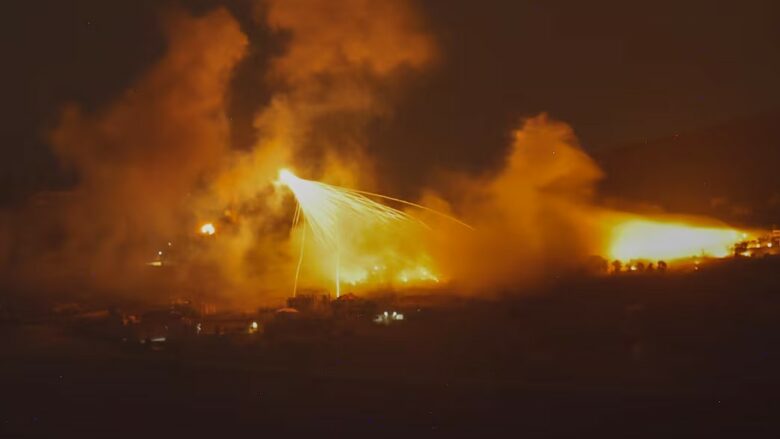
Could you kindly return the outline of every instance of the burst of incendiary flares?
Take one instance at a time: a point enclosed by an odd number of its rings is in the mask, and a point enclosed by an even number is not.
[[[611,237],[608,252],[610,258],[624,261],[635,260],[672,260],[703,256],[717,258],[728,256],[732,252],[735,245],[748,236],[746,232],[726,227],[699,226],[678,222],[666,222],[643,218],[641,219],[630,219],[616,224],[611,231]]]
[[[343,266],[346,259],[355,260],[356,242],[367,240],[365,234],[377,235],[382,234],[388,237],[402,236],[408,228],[428,228],[426,224],[403,211],[384,205],[368,197],[375,197],[390,200],[436,213],[465,226],[470,227],[456,219],[419,205],[402,200],[377,194],[334,186],[300,178],[287,169],[279,170],[278,183],[289,188],[298,202],[293,221],[293,227],[301,223],[305,224],[301,233],[301,245],[292,294],[296,294],[306,242],[306,234],[308,230],[315,244],[332,257],[332,267],[335,272],[335,287],[336,297],[340,295],[343,271],[347,271],[352,280],[346,280],[353,286],[359,281],[368,279],[370,275],[376,276],[387,269],[386,265],[374,264],[370,267],[356,267],[354,263]],[[438,282],[439,278],[431,268],[420,265],[410,260],[400,266],[395,275],[402,284],[417,281],[427,281]]]

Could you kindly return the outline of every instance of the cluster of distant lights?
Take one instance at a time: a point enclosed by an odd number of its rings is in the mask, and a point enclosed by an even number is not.
[[[753,250],[758,250],[762,248],[768,248],[770,249],[774,247],[774,243],[771,241],[766,242],[765,244],[761,242],[762,241],[757,239],[749,242],[746,246],[747,250],[740,252],[740,256],[747,257],[753,257]]]
[[[390,325],[391,323],[403,321],[405,316],[402,313],[394,311],[384,311],[384,312],[376,315],[373,320],[376,324],[386,325]]]

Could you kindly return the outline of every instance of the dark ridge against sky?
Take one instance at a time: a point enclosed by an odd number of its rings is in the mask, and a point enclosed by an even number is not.
[[[373,123],[369,132],[369,150],[378,158],[379,170],[396,183],[420,184],[432,168],[455,168],[477,172],[496,166],[505,154],[511,130],[519,118],[545,111],[573,126],[584,148],[593,151],[700,128],[772,109],[780,99],[780,26],[780,6],[769,0],[718,2],[698,0],[639,2],[610,1],[528,1],[418,0],[418,6],[439,47],[440,55],[434,67],[408,77],[391,115]],[[234,74],[230,111],[233,148],[245,148],[254,143],[252,119],[266,98],[262,72],[268,58],[284,48],[284,38],[252,24],[253,1],[53,0],[29,1],[11,0],[4,5],[3,48],[2,161],[0,165],[1,203],[21,200],[35,190],[62,187],[72,178],[57,165],[46,137],[64,104],[75,101],[87,108],[98,108],[117,96],[165,51],[158,16],[174,3],[197,13],[224,3],[241,23],[250,41],[249,54]]]

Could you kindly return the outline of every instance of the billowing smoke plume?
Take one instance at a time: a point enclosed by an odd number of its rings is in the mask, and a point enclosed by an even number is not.
[[[571,128],[564,123],[551,120],[545,115],[525,120],[517,131],[503,167],[498,173],[482,178],[449,178],[457,183],[452,193],[461,194],[453,204],[463,218],[474,226],[475,231],[455,235],[449,230],[438,247],[436,258],[442,271],[464,291],[484,293],[512,290],[541,280],[564,277],[587,270],[604,273],[607,268],[607,258],[617,260],[633,269],[663,260],[694,258],[723,257],[733,253],[733,245],[749,236],[752,232],[740,231],[713,219],[683,215],[668,215],[656,209],[605,207],[595,197],[596,184],[603,174],[598,166],[579,146]],[[429,204],[441,202],[429,195]]]
[[[267,0],[258,4],[262,24],[283,44],[280,54],[271,58],[268,71],[256,73],[268,87],[270,100],[255,112],[256,144],[246,152],[231,148],[226,103],[230,96],[231,75],[247,50],[248,41],[235,18],[222,8],[196,18],[179,11],[168,16],[166,22],[167,54],[108,107],[89,113],[74,105],[67,107],[50,139],[55,153],[78,175],[78,185],[68,193],[35,197],[23,213],[0,216],[0,264],[19,279],[53,284],[187,296],[220,297],[247,305],[289,295],[301,241],[300,227],[289,233],[294,206],[290,193],[272,184],[281,168],[290,168],[303,178],[368,190],[376,178],[373,161],[365,147],[368,123],[391,114],[394,98],[402,92],[404,78],[429,66],[436,58],[436,46],[410,2],[403,0]],[[585,256],[604,250],[604,211],[595,207],[593,190],[602,172],[579,147],[570,127],[542,116],[526,120],[515,133],[502,170],[488,176],[447,175],[443,184],[428,190],[420,203],[458,216],[475,230],[424,209],[408,209],[430,226],[429,230],[415,226],[385,234],[367,223],[343,225],[339,235],[352,238],[336,261],[330,248],[308,253],[309,273],[332,286],[334,266],[347,283],[376,278],[391,288],[418,278],[426,282],[452,281],[458,288],[482,292],[521,285],[579,264]],[[208,221],[215,236],[198,236],[198,228]],[[167,269],[145,267],[144,262]]]
[[[255,121],[259,139],[255,150],[232,165],[218,186],[225,198],[249,198],[255,195],[259,187],[274,178],[279,166],[291,166],[312,178],[326,178],[341,183],[354,182],[359,178],[362,184],[371,184],[371,160],[364,151],[366,123],[391,111],[389,97],[396,91],[401,73],[423,68],[432,61],[435,54],[435,45],[431,36],[426,32],[411,3],[405,0],[350,0],[334,2],[327,0],[268,0],[262,4],[267,25],[286,41],[283,54],[273,59],[266,79],[274,92],[268,105],[259,111]]]
[[[475,228],[469,232],[450,230],[437,257],[446,273],[459,285],[468,289],[481,291],[518,286],[580,263],[583,258],[597,249],[592,204],[595,184],[602,174],[595,163],[578,145],[572,129],[564,123],[551,120],[544,114],[527,120],[516,130],[503,167],[497,174],[480,177],[447,177],[456,184],[452,193],[462,194],[454,204],[463,219]],[[430,196],[425,202],[435,205],[437,201]]]
[[[271,186],[280,168],[289,167],[308,178],[323,179],[333,183],[367,188],[373,184],[373,162],[364,149],[367,124],[375,118],[387,115],[391,110],[391,96],[397,93],[403,74],[424,68],[435,55],[435,46],[409,2],[389,0],[354,0],[335,2],[324,0],[270,0],[261,4],[266,25],[285,42],[282,54],[272,59],[265,79],[272,92],[268,105],[258,110],[255,122],[259,142],[247,153],[235,155],[214,182],[211,194],[198,200],[202,212],[223,213],[215,207],[228,209],[231,225],[230,233],[221,234],[216,253],[232,282],[240,283],[243,291],[250,285],[262,285],[262,295],[288,295],[296,258],[297,241],[289,239],[290,202],[285,206]],[[273,227],[285,214],[286,230]],[[225,255],[233,255],[227,264]]]
[[[185,290],[210,290],[230,297],[288,293],[292,262],[289,228],[290,203],[278,195],[271,184],[281,166],[289,166],[309,176],[343,183],[361,181],[363,187],[371,184],[371,161],[364,151],[366,123],[390,112],[391,97],[399,91],[400,77],[431,62],[436,47],[407,1],[270,0],[258,3],[264,23],[283,44],[281,54],[271,59],[269,72],[258,72],[271,92],[271,100],[256,113],[257,145],[249,152],[232,151],[226,110],[232,72],[245,54],[248,42],[237,21],[223,8],[196,18],[178,10],[166,18],[167,51],[165,56],[106,108],[87,113],[75,104],[67,107],[50,138],[54,151],[78,176],[78,186],[68,193],[43,195],[26,212],[3,219],[15,233],[9,245],[3,247],[2,257],[19,268],[34,268],[36,273],[19,273],[24,280],[71,277],[93,287],[137,289],[139,282],[158,285],[161,281]],[[216,224],[218,239],[197,238],[198,226],[207,220]],[[163,260],[179,267],[162,276],[143,264]]]
[[[215,172],[228,149],[229,127],[224,108],[231,71],[244,54],[247,41],[234,18],[224,8],[195,19],[181,11],[173,11],[166,16],[164,24],[168,50],[161,60],[141,77],[112,104],[96,112],[86,112],[73,103],[64,110],[59,124],[50,136],[54,152],[78,175],[78,186],[68,193],[38,197],[13,226],[17,233],[9,247],[9,259],[21,269],[35,271],[22,274],[39,279],[65,273],[97,285],[119,286],[138,276],[144,261],[153,259],[160,245],[193,224],[189,214],[188,197]]]

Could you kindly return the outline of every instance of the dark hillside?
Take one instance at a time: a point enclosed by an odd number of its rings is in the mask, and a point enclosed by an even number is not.
[[[774,110],[751,118],[731,121],[708,129],[686,133],[680,133],[670,137],[612,149],[603,152],[596,157],[606,173],[601,189],[605,197],[652,204],[674,212],[711,215],[729,221],[754,225],[770,226],[780,222],[780,175],[777,170],[780,163],[780,110]]]

